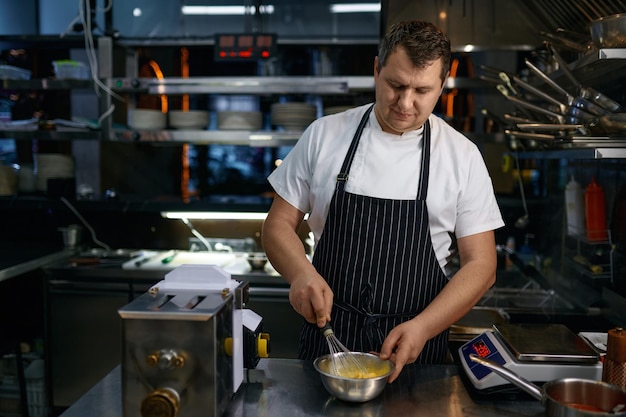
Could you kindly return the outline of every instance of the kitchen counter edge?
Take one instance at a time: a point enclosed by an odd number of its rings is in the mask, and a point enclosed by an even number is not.
[[[311,361],[269,358],[260,360],[257,368],[245,371],[246,380],[231,400],[223,417],[243,417],[265,415],[277,417],[298,415],[306,417],[323,416],[371,415],[379,417],[403,415],[445,415],[451,417],[466,416],[498,417],[544,416],[544,409],[540,402],[532,399],[476,399],[470,395],[461,379],[457,365],[412,365],[405,367],[399,379],[386,387],[380,396],[366,403],[348,403],[338,400],[326,392]],[[59,417],[122,417],[122,399],[121,366],[118,366],[75,403],[62,413]]]

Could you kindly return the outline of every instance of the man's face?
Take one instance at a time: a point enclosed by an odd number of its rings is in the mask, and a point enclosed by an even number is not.
[[[434,109],[442,92],[445,80],[441,80],[441,60],[433,61],[425,68],[416,68],[407,56],[403,48],[399,47],[389,55],[385,66],[378,71],[378,56],[374,63],[374,74],[376,94],[375,113],[383,131],[394,134],[399,134],[420,128]]]

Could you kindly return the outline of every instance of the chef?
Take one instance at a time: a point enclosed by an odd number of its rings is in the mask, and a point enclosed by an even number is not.
[[[406,363],[441,363],[447,360],[448,328],[468,312],[495,281],[496,257],[494,230],[504,225],[495,197],[491,180],[481,155],[476,145],[432,112],[443,91],[449,72],[451,55],[449,39],[429,22],[410,21],[394,24],[382,40],[374,62],[375,102],[321,118],[309,125],[295,146],[268,179],[276,194],[263,227],[262,238],[264,248],[272,265],[290,285],[289,299],[292,306],[305,320],[300,336],[300,359],[313,359],[328,352],[328,346],[319,329],[329,321],[338,339],[353,351],[379,352],[381,358],[393,361],[397,367],[388,381],[395,380]],[[315,241],[315,250],[311,263],[297,234],[306,213]]]

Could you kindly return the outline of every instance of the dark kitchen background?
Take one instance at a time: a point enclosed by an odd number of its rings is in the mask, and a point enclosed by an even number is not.
[[[320,76],[370,77],[380,34],[390,23],[407,17],[432,20],[450,34],[454,50],[454,76],[436,111],[481,146],[508,226],[497,231],[497,244],[513,243],[559,269],[562,257],[564,214],[564,189],[572,176],[585,187],[594,176],[606,193],[606,221],[612,239],[608,249],[591,248],[591,256],[610,260],[609,280],[590,280],[591,286],[623,287],[621,249],[624,233],[624,202],[623,159],[582,155],[578,152],[555,154],[541,142],[507,135],[507,114],[529,115],[509,102],[496,87],[499,71],[538,83],[524,63],[527,58],[547,72],[554,68],[544,42],[549,39],[568,61],[581,67],[575,72],[581,82],[592,86],[619,102],[626,101],[621,59],[595,60],[589,33],[590,17],[618,12],[620,5],[606,2],[601,7],[562,0],[549,10],[541,2],[491,1],[413,2],[385,1],[373,12],[329,13],[331,2],[273,2],[271,12],[263,2],[223,2],[244,8],[243,16],[197,16],[180,14],[181,5],[195,6],[203,2],[148,1],[88,2],[93,7],[92,30],[95,39],[106,37],[113,39],[111,70],[113,77],[156,77],[154,62],[163,77],[243,77]],[[63,244],[57,228],[78,221],[74,213],[53,193],[68,194],[97,232],[99,238],[114,247],[187,247],[188,231],[183,224],[160,218],[163,209],[265,211],[273,197],[266,178],[277,161],[289,152],[293,142],[259,146],[191,138],[184,141],[151,140],[95,140],[57,135],[51,140],[3,134],[3,163],[20,165],[26,173],[37,154],[60,153],[74,158],[76,190],[88,191],[88,199],[76,194],[73,184],[61,184],[49,192],[22,192],[2,197],[3,235],[9,242]],[[3,61],[32,71],[32,79],[54,79],[52,61],[66,59],[88,62],[79,19],[80,1],[51,1],[4,1],[1,17]],[[219,109],[254,109],[263,112],[263,130],[282,130],[271,124],[271,104],[281,101],[303,101],[315,105],[320,116],[327,107],[360,105],[373,99],[372,88],[358,88],[346,94],[285,93],[279,94],[174,94],[168,97],[168,107],[208,110],[212,114],[208,130],[215,130],[215,115]],[[106,109],[92,88],[4,89],[2,98],[14,121],[38,115],[43,120],[68,119],[96,121]],[[273,56],[264,61],[216,61],[213,35],[220,33],[273,33],[277,39]],[[112,127],[125,128],[130,105],[159,108],[162,98],[154,94],[121,91],[127,102],[113,100]],[[259,240],[260,226],[230,230]],[[221,226],[199,220],[197,227],[210,234]],[[515,227],[521,216],[531,220],[523,227]]]

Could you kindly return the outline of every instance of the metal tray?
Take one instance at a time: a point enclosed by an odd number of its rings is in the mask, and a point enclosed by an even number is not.
[[[520,362],[541,362],[565,364],[588,364],[597,363],[599,355],[585,340],[561,324],[518,324],[505,323],[493,325],[496,334],[504,343],[516,360]]]

